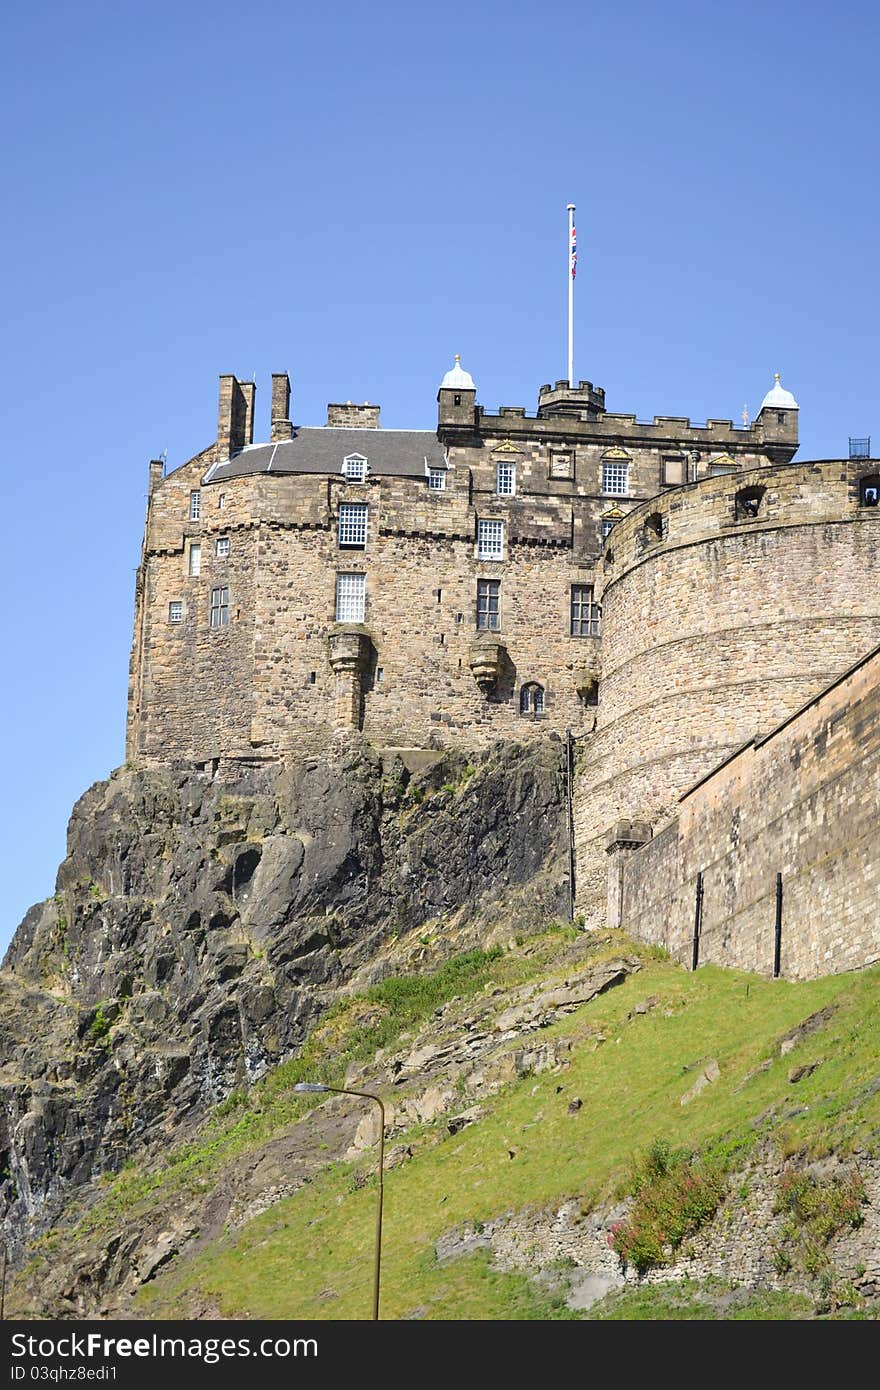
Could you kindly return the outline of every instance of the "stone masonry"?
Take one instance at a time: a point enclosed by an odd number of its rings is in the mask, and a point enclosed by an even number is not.
[[[618,916],[631,845],[656,833],[677,810],[679,796],[749,740],[768,731],[818,694],[880,640],[880,521],[878,463],[863,459],[796,462],[798,408],[777,382],[751,426],[659,416],[650,422],[606,411],[604,390],[586,381],[541,386],[535,416],[516,406],[486,412],[471,378],[457,363],[440,384],[436,430],[386,430],[376,404],[334,403],[320,428],[292,424],[288,376],[273,376],[269,443],[254,445],[255,385],[222,376],[216,442],[169,474],[153,462],[141,566],[138,572],[129,700],[128,759],[133,765],[261,763],[314,748],[317,739],[359,731],[377,748],[484,748],[501,738],[527,740],[572,732],[577,750],[573,800],[577,909],[589,928],[604,924],[608,910],[607,843],[614,826],[638,827],[636,841],[623,829],[610,916]]]
[[[797,410],[763,410],[751,428],[735,429],[730,422],[659,418],[650,423],[605,412],[604,392],[587,382],[541,387],[537,416],[505,406],[494,416],[477,404],[474,385],[446,384],[440,387],[437,431],[384,431],[375,404],[332,404],[323,429],[300,430],[289,421],[290,384],[283,373],[272,378],[270,445],[253,446],[255,384],[221,377],[217,442],[168,475],[152,463],[146,529],[137,586],[129,704],[128,760],[138,765],[277,757],[337,728],[358,727],[379,746],[484,745],[500,737],[530,738],[570,729],[583,735],[594,724],[599,670],[598,609],[593,624],[572,622],[572,595],[595,596],[603,535],[637,504],[687,477],[769,465],[797,448]],[[336,617],[337,575],[363,576],[365,600],[353,659]],[[340,546],[340,508],[366,507],[365,543],[356,549]],[[495,587],[497,617],[481,632],[477,610],[480,581]],[[498,557],[481,556],[477,542],[480,523],[501,523]],[[346,477],[344,460],[351,454],[366,460],[363,479]]]
[[[678,814],[653,840],[625,857],[621,880],[620,925],[640,938],[666,946],[676,958],[692,963],[697,873],[702,874],[702,915],[697,959],[772,974],[775,962],[777,875],[781,875],[780,973],[790,978],[808,978],[863,966],[880,959],[880,873],[876,845],[880,792],[880,648],[874,650],[835,684],[767,736],[751,743],[682,797]]]

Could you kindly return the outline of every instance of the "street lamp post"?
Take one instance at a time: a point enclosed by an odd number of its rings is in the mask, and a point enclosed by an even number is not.
[[[366,1098],[374,1102],[379,1106],[380,1120],[376,1225],[373,1296],[373,1320],[379,1320],[379,1308],[383,1199],[385,1112],[382,1100],[376,1093],[342,1087],[336,1087],[321,1083],[300,1082],[295,1084],[294,1091],[301,1093],[324,1093],[329,1092]]]

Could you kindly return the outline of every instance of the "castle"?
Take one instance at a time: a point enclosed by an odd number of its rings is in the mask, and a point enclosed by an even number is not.
[[[273,376],[269,441],[254,444],[255,384],[221,377],[217,442],[166,476],[162,462],[151,462],[146,529],[137,583],[128,716],[128,760],[146,766],[179,760],[212,770],[308,749],[321,737],[354,730],[381,748],[424,749],[571,733],[578,749],[573,805],[577,901],[587,925],[640,917],[648,885],[627,899],[626,876],[636,883],[653,829],[671,821],[689,787],[817,698],[880,642],[880,470],[867,457],[797,463],[798,404],[777,378],[752,424],[661,416],[648,423],[606,410],[604,391],[587,381],[541,386],[534,417],[518,406],[485,412],[459,359],[440,382],[436,430],[383,430],[376,404],[330,404],[325,426],[304,429],[291,423],[289,377]],[[663,865],[672,899],[677,891],[671,861]]]

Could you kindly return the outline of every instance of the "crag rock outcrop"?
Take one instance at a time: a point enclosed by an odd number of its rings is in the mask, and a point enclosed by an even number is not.
[[[0,978],[0,1229],[12,1252],[53,1223],[76,1191],[102,1171],[118,1169],[132,1153],[153,1153],[220,1099],[297,1051],[315,1020],[355,975],[362,981],[383,971],[382,943],[429,922],[436,956],[565,915],[568,903],[567,811],[562,743],[553,737],[531,746],[498,745],[468,761],[460,753],[413,758],[378,754],[364,743],[332,743],[311,759],[212,773],[189,768],[120,772],[91,788],[75,806],[55,897],[29,910],[7,953]]]

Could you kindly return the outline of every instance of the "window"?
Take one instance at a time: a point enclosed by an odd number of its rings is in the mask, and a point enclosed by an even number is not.
[[[446,469],[430,468],[428,474],[428,485],[430,490],[445,490],[446,486]]]
[[[571,611],[570,632],[573,637],[598,636],[600,631],[601,608],[594,600],[594,590],[592,585],[578,585],[571,586]]]
[[[190,520],[196,521],[200,519],[201,495],[199,490],[195,490],[190,492],[190,507],[189,514]]]
[[[367,505],[359,503],[341,503],[339,510],[338,544],[343,548],[351,548],[364,549],[366,544],[367,528]]]
[[[602,492],[610,495],[623,496],[628,496],[628,471],[629,467],[628,463],[604,462],[602,473]]]
[[[229,621],[229,590],[228,585],[211,589],[210,620],[210,628],[219,628],[227,626]]]
[[[860,505],[866,507],[877,507],[880,503],[880,474],[863,477],[860,481]]]
[[[602,520],[601,525],[601,538],[603,545],[613,529],[616,522],[613,520]]]
[[[515,496],[515,464],[508,462],[498,462],[497,467],[497,494],[505,496]]]
[[[346,480],[350,482],[361,483],[365,480],[368,460],[363,456],[359,455],[350,455],[343,460],[343,470]]]
[[[589,681],[579,692],[582,704],[586,708],[598,706],[599,700],[599,684],[598,680],[594,678]]]
[[[201,567],[201,544],[197,543],[191,543],[189,551],[189,576],[194,577],[199,576]]]
[[[481,559],[492,559],[501,560],[503,556],[503,522],[499,520],[478,520],[477,547],[477,557]]]
[[[739,490],[735,496],[735,518],[740,519],[750,519],[758,517],[766,490],[765,486],[755,485]]]
[[[537,716],[544,713],[545,705],[545,693],[543,687],[535,682],[531,682],[522,687],[520,693],[520,714]]]
[[[495,580],[477,580],[477,598],[476,625],[478,630],[498,631],[500,627],[499,605],[500,595],[500,582]]]
[[[218,496],[218,500],[217,504],[219,509],[225,509],[226,505],[226,494],[221,492]]]
[[[365,604],[365,582],[366,576],[362,573],[338,573],[337,577],[336,598],[336,622],[364,622]]]
[[[653,544],[660,541],[664,538],[664,523],[662,515],[658,513],[652,513],[644,522],[642,530],[642,537],[645,544]]]
[[[216,543],[216,557],[223,559],[228,558],[230,553],[230,541],[229,537],[218,537]]]
[[[454,394],[454,406],[460,406],[462,402],[460,394]]]
[[[170,623],[178,623],[183,622],[184,610],[182,601],[171,601],[169,604],[168,618]]]

